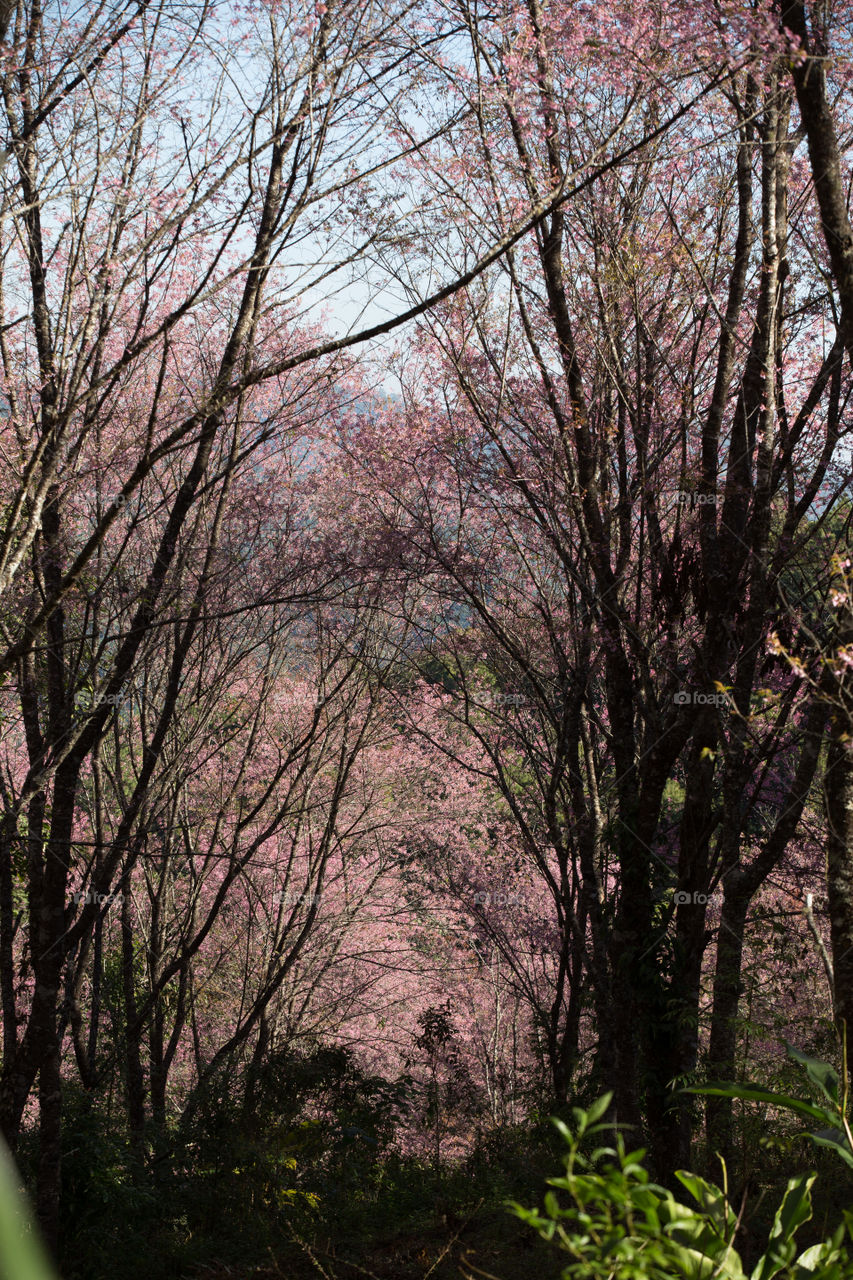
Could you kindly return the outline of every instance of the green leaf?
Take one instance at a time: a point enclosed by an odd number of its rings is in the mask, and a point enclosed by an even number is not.
[[[818,1087],[834,1107],[839,1107],[839,1078],[837,1073],[831,1065],[816,1059],[809,1057],[791,1045],[783,1040],[788,1056],[793,1060],[804,1066],[810,1078]]]
[[[600,1120],[606,1113],[611,1103],[613,1095],[612,1092],[608,1092],[592,1104],[586,1112],[587,1125],[593,1124]]]
[[[34,1227],[24,1198],[19,1188],[17,1174],[11,1158],[4,1144],[0,1143],[0,1276],[10,1280],[57,1280],[55,1274],[51,1268]]]
[[[710,1257],[702,1250],[685,1247],[673,1241],[671,1248],[673,1256],[672,1261],[678,1265],[678,1272],[679,1280],[746,1280],[739,1257],[735,1251],[730,1249],[726,1255],[719,1258]]]
[[[853,1157],[846,1133],[842,1130],[835,1128],[808,1133],[817,1144],[832,1147],[849,1166],[853,1168]]]
[[[571,1132],[563,1121],[552,1116],[551,1122],[566,1142],[567,1144],[571,1145],[573,1141]]]
[[[850,1280],[853,1275],[853,1262],[848,1251],[844,1248],[845,1226],[843,1223],[836,1231],[831,1238],[810,1247],[799,1256],[794,1265],[791,1280]]]
[[[809,1119],[831,1124],[835,1121],[836,1117],[825,1109],[808,1102],[753,1085],[740,1085],[728,1082],[689,1086],[683,1091],[688,1093],[733,1098],[767,1103],[790,1110]]]
[[[794,1237],[799,1227],[811,1217],[811,1188],[816,1179],[816,1174],[800,1174],[790,1179],[781,1204],[776,1213],[771,1231],[767,1250],[754,1269],[751,1280],[768,1280],[792,1262],[794,1255]]]
[[[734,1233],[737,1219],[724,1194],[719,1188],[690,1171],[678,1170],[675,1175],[697,1201],[706,1215],[710,1218],[721,1235],[728,1237]]]
[[[720,1274],[745,1280],[740,1258],[728,1240],[719,1234],[715,1226],[701,1215],[677,1203],[672,1206],[671,1220],[665,1224],[666,1233],[678,1247],[685,1247],[721,1268]]]

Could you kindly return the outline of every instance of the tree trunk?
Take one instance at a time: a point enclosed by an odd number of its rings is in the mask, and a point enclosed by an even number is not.
[[[718,935],[708,1058],[708,1077],[713,1080],[732,1080],[736,1072],[737,1020],[742,985],[742,969],[745,928],[750,899],[740,888],[740,872],[732,871],[724,881],[724,898]],[[731,1098],[708,1097],[705,1112],[707,1137],[715,1175],[720,1174],[715,1157],[719,1153],[730,1168],[733,1152],[733,1115]]]
[[[128,1118],[131,1141],[138,1147],[142,1142],[145,1124],[145,1087],[141,1059],[140,1045],[142,1030],[138,1020],[133,965],[133,928],[130,913],[129,894],[125,893],[122,898],[121,913],[122,941],[122,977],[125,1019],[126,1059],[125,1063]]]
[[[849,1044],[853,1045],[853,892],[853,680],[848,669],[842,665],[831,677],[829,741],[824,779],[824,795],[827,824],[827,883],[831,929],[834,987],[834,1014],[841,1032],[846,1027]],[[841,607],[837,637],[839,645],[850,646],[853,642],[853,609],[848,601]]]
[[[811,168],[825,242],[840,303],[839,335],[853,364],[853,233],[848,212],[847,186],[842,171],[835,121],[827,92],[826,75],[827,49],[818,23],[809,23],[806,6],[801,0],[781,4],[782,23],[799,38],[805,57],[791,69],[802,122],[806,133]],[[853,698],[849,675],[844,667],[829,678],[830,725],[824,788],[827,823],[827,874],[834,975],[834,1010],[837,1021],[850,1027],[853,1014],[853,759],[850,742],[853,731]],[[839,645],[849,645],[853,639],[853,615],[849,599],[841,606],[836,637]]]
[[[37,1211],[43,1237],[54,1254],[58,1254],[60,1239],[61,1172],[62,1164],[62,1097],[60,1063],[60,1048],[55,1024],[53,1030],[53,1042],[44,1054],[39,1074],[39,1157],[37,1181]]]

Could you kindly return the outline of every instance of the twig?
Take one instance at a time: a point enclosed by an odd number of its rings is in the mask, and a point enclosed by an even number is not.
[[[423,1280],[427,1280],[447,1255],[452,1247],[458,1240],[462,1232],[481,1207],[483,1203],[483,1199],[481,1199],[465,1220],[461,1224],[456,1232],[451,1238],[443,1250],[424,1275]]]
[[[310,1246],[299,1236],[295,1230],[291,1226],[291,1233],[293,1238],[299,1245],[307,1255],[325,1280],[336,1280],[336,1278],[324,1269],[316,1257]]]

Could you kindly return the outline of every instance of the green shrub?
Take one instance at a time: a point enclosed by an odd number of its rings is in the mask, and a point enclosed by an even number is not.
[[[622,1134],[615,1133],[615,1145],[599,1145],[587,1155],[581,1149],[588,1139],[607,1133],[614,1140],[613,1127],[600,1122],[612,1098],[608,1094],[586,1111],[574,1108],[574,1131],[560,1121],[554,1121],[566,1144],[564,1176],[550,1179],[543,1212],[511,1204],[512,1212],[568,1257],[561,1273],[562,1280],[714,1280],[769,1280],[776,1276],[791,1280],[853,1280],[853,1264],[843,1244],[853,1222],[853,1213],[845,1210],[844,1221],[830,1238],[796,1255],[795,1233],[811,1216],[811,1190],[816,1174],[800,1174],[790,1178],[782,1202],[776,1213],[766,1249],[748,1277],[734,1243],[737,1221],[725,1191],[689,1172],[679,1171],[676,1176],[697,1203],[698,1209],[679,1202],[671,1192],[651,1182],[643,1165],[644,1150],[627,1151]]]

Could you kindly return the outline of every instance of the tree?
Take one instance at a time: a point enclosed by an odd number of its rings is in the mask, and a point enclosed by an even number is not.
[[[750,904],[793,840],[817,770],[824,711],[809,699],[807,683],[766,651],[771,633],[790,617],[779,578],[807,549],[813,503],[834,504],[844,479],[837,448],[849,389],[838,344],[816,349],[814,319],[799,304],[813,267],[791,237],[792,217],[805,244],[813,245],[807,189],[792,159],[797,142],[779,49],[770,46],[748,68],[730,68],[713,101],[731,130],[717,139],[690,118],[555,212],[487,279],[430,314],[417,358],[401,369],[404,410],[396,443],[384,425],[381,449],[363,432],[344,443],[349,463],[364,476],[360,495],[407,583],[411,623],[435,636],[429,659],[446,662],[452,682],[463,689],[476,652],[498,676],[498,688],[523,694],[525,714],[495,719],[499,776],[511,752],[541,772],[536,814],[549,850],[575,847],[593,945],[582,955],[602,1011],[598,1030],[602,1068],[622,1119],[647,1122],[659,1168],[687,1160],[691,1124],[672,1086],[698,1069],[697,1018],[709,896],[722,887],[709,1069],[725,1075],[733,1060],[743,941]],[[531,6],[524,22],[469,27],[476,67],[471,94],[481,127],[453,137],[456,180],[471,211],[459,228],[476,260],[481,246],[612,134],[623,106],[600,71],[589,96],[597,110],[579,111],[575,31]],[[420,178],[446,200],[448,161],[444,151],[418,159]],[[708,1109],[714,1142],[726,1148],[726,1117]],[[527,815],[516,806],[520,835],[529,848]],[[605,901],[596,954],[595,900]],[[663,109],[645,81],[647,113]],[[603,849],[614,878],[609,885],[598,867]],[[818,280],[815,307],[827,300]]]
[[[287,409],[336,378],[335,366],[318,360],[357,338],[317,345],[317,332],[297,316],[293,297],[361,259],[378,239],[395,237],[393,218],[382,220],[325,253],[308,279],[294,264],[298,244],[315,239],[332,204],[348,199],[371,203],[371,180],[400,150],[376,125],[394,121],[399,72],[381,61],[402,33],[395,11],[339,5],[297,24],[278,6],[252,6],[232,29],[204,2],[184,10],[140,0],[135,4],[45,12],[39,3],[19,5],[8,19],[3,69],[8,161],[4,173],[0,348],[4,377],[3,449],[10,462],[1,494],[0,589],[3,593],[3,667],[15,680],[28,767],[5,812],[1,954],[7,967],[14,947],[13,866],[25,848],[30,1001],[21,1026],[5,979],[6,1040],[0,1091],[0,1124],[14,1147],[29,1091],[39,1081],[41,1158],[38,1207],[48,1234],[55,1239],[60,1170],[60,999],[66,960],[96,926],[91,902],[69,930],[67,913],[81,782],[116,720],[116,709],[166,626],[172,631],[171,653],[128,806],[108,846],[99,847],[96,888],[111,885],[126,859],[179,704],[181,684],[217,588],[224,520],[238,476],[298,425]],[[271,601],[293,588],[275,572],[264,586]],[[369,131],[373,150],[367,174],[358,164]],[[206,78],[216,87],[210,97],[190,88]],[[236,611],[257,605],[250,592]]]
[[[431,876],[434,1007],[457,998],[447,955],[462,921],[474,974],[499,960],[501,992],[530,1016],[555,1098],[567,1098],[590,1045],[615,1118],[649,1126],[657,1169],[688,1161],[692,1118],[673,1086],[699,1069],[700,986],[714,966],[709,1068],[730,1075],[751,905],[795,843],[817,774],[825,719],[833,719],[828,781],[837,996],[844,1003],[850,938],[845,630],[818,697],[818,656],[801,661],[807,623],[789,585],[810,573],[848,477],[843,424],[850,393],[848,242],[838,124],[813,13],[618,6],[426,7],[330,4],[307,16],[274,2],[225,11],[148,0],[45,11],[32,2],[0,8],[5,117],[0,312],[5,473],[0,480],[0,605],[4,756],[0,837],[0,1126],[14,1146],[32,1089],[39,1088],[39,1214],[56,1240],[66,1035],[83,1085],[95,1091],[120,1060],[131,1132],[140,1143],[149,1119],[163,1131],[176,1079],[188,1114],[220,1067],[239,1062],[249,1098],[281,1029],[330,1027],[348,971],[362,995],[402,1007],[405,978],[376,981],[357,945],[331,938],[334,902],[379,929],[367,895],[370,810],[405,792],[403,759],[371,788],[362,773],[385,741],[429,764],[421,831],[396,812],[376,865],[377,883]],[[375,301],[389,287],[403,292],[391,316],[334,337],[315,321],[310,301],[355,278]],[[346,351],[416,320],[417,334],[397,358],[402,402],[381,404]],[[498,863],[523,880],[533,905],[509,920],[475,899]],[[440,810],[449,772],[456,797],[475,796],[479,815],[451,837]],[[725,1151],[730,1138],[725,1099],[708,1102],[710,1136]],[[269,909],[295,876],[303,899]],[[840,311],[822,267],[821,220]],[[349,886],[316,905],[328,876]],[[814,182],[797,155],[806,140]]]
[[[853,365],[853,228],[850,221],[836,119],[839,110],[829,102],[828,60],[835,45],[844,43],[845,31],[840,21],[829,24],[829,16],[816,5],[780,4],[781,21],[798,40],[799,54],[792,63],[791,74],[808,147],[809,159],[829,266],[838,301],[836,323],[838,338]],[[853,1026],[853,805],[853,760],[850,745],[853,722],[850,717],[849,680],[846,658],[853,635],[848,595],[843,590],[839,595],[835,641],[837,656],[834,668],[827,671],[830,734],[824,780],[828,829],[827,870],[830,905],[836,1015],[842,1029]]]

